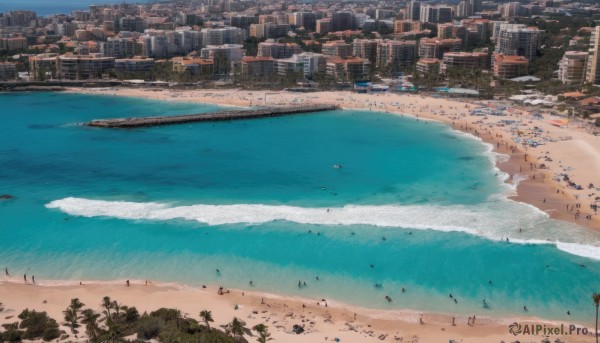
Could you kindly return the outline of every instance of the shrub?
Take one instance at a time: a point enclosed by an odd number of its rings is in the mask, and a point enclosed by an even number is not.
[[[33,340],[45,337],[53,337],[47,340],[50,340],[58,337],[58,325],[56,321],[48,316],[46,312],[39,312],[32,310],[25,309],[18,317],[21,321],[19,328],[25,330],[22,338]]]
[[[7,331],[4,332],[0,334],[0,341],[13,342],[21,342],[24,331],[18,329],[18,322],[14,322],[16,323],[2,325]]]
[[[136,327],[136,331],[138,338],[145,339],[152,339],[157,337],[164,321],[157,317],[153,317],[145,315],[138,320]]]

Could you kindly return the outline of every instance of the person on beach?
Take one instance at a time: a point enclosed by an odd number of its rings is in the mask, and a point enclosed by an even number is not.
[[[24,276],[24,282],[27,283],[27,277],[25,273]]]
[[[456,326],[455,321],[456,318],[454,317],[452,317],[452,326]]]
[[[130,285],[130,281],[128,280],[126,280],[126,286],[129,287]]]
[[[7,267],[5,267],[5,274],[6,276],[10,276],[10,275],[8,271]]]
[[[35,284],[35,277],[36,276],[32,275],[32,283]]]

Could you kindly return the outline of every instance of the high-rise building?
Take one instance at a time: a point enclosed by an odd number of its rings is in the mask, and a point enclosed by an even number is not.
[[[516,17],[520,15],[521,13],[521,3],[517,2],[511,2],[501,5],[501,13],[502,17],[506,19]]]
[[[590,43],[588,54],[586,77],[586,81],[595,84],[600,84],[600,26],[596,26],[591,32]]]
[[[354,39],[352,46],[353,46],[353,56],[369,60],[371,63],[375,64],[377,60],[377,49],[379,42],[378,40],[364,39]]]
[[[59,57],[59,74],[61,79],[78,80],[92,79],[101,77],[103,73],[105,73],[114,68],[115,57],[105,57],[100,54],[84,55],[64,55]]]
[[[482,8],[482,0],[468,0],[469,3],[474,13],[478,13],[481,12]]]
[[[254,16],[246,15],[237,14],[239,15],[230,16],[230,24],[231,26],[243,29],[249,29],[250,25],[258,23],[258,17]]]
[[[421,30],[421,22],[417,20],[398,20],[394,21],[394,33],[398,34],[408,32]]]
[[[406,20],[419,21],[420,19],[420,15],[421,3],[418,1],[413,0],[408,4],[405,18]]]
[[[354,13],[347,11],[341,11],[339,12],[333,12],[331,15],[331,31],[338,31],[351,30],[355,29]]]
[[[147,72],[151,71],[155,64],[155,60],[151,58],[133,58],[129,59],[116,59],[114,67],[115,71],[119,72],[128,73],[134,73]]]
[[[452,7],[443,5],[422,5],[420,11],[420,21],[428,23],[443,23],[452,22],[453,18],[453,12]]]
[[[457,7],[457,9],[456,16],[462,18],[468,17],[473,15],[474,13],[472,6],[470,2],[466,0],[462,0],[464,1],[460,1]]]
[[[324,74],[326,71],[326,58],[323,54],[319,54],[310,52],[304,52],[300,54],[294,56],[303,62],[303,71],[305,79],[313,79],[314,75],[320,74]]]
[[[241,64],[241,72],[242,76],[246,79],[265,79],[269,78],[273,75],[274,71],[274,62],[273,58],[267,57],[255,57],[247,56],[242,59]]]
[[[9,18],[9,26],[30,26],[37,17],[36,12],[30,11],[12,11],[7,13],[7,17]]]
[[[529,60],[523,56],[511,55],[494,54],[492,61],[493,61],[493,75],[501,79],[510,79],[526,75],[528,74]]]
[[[313,12],[293,12],[288,18],[289,24],[296,27],[304,27],[304,28],[312,31],[316,29],[317,14]]]
[[[489,68],[490,62],[490,54],[483,52],[446,52],[443,57],[440,71],[444,73],[451,69],[457,69],[468,70],[477,69],[481,70]]]
[[[100,44],[100,50],[103,56],[109,57],[113,57],[121,59],[132,57],[136,55],[136,43],[134,40],[126,38],[110,38],[105,42]]]
[[[505,24],[500,26],[496,40],[496,53],[509,56],[512,55],[524,56],[530,61],[536,60],[544,31],[540,30],[536,27],[528,27],[522,24]]]
[[[444,39],[457,37],[457,32],[459,27],[451,23],[445,23],[443,24],[438,24],[437,27],[437,38]]]
[[[230,27],[223,27],[221,28],[205,28],[201,30],[202,34],[202,43],[203,47],[210,45],[237,44],[242,44],[242,31],[240,28]]]
[[[378,46],[377,57],[377,67],[384,67],[391,66],[393,70],[397,70],[401,68],[410,66],[415,63],[417,52],[417,44],[415,40],[409,41],[385,40],[387,41],[381,41]]]
[[[21,50],[26,50],[28,46],[27,42],[27,38],[23,37],[9,37],[7,38],[0,38],[0,50],[6,50],[10,51]]]
[[[330,32],[332,32],[331,18],[324,18],[316,21],[316,27],[315,32],[319,33],[320,34],[326,34]]]
[[[257,55],[259,57],[271,57],[277,59],[281,59],[288,58],[295,54],[298,54],[302,52],[302,50],[298,44],[292,43],[279,43],[272,40],[267,41],[259,43],[257,50],[258,50]]]
[[[347,59],[342,59],[338,57],[333,57],[328,60],[326,68],[326,73],[334,77],[339,80],[352,81],[350,82],[369,80],[370,67],[371,65],[368,60],[359,58]]]
[[[29,57],[29,76],[31,80],[36,80],[40,81],[52,78],[56,78],[58,74],[58,54],[51,53],[53,54],[48,53]]]
[[[585,80],[587,65],[588,56],[588,52],[571,51],[567,51],[562,58],[559,63],[559,69],[558,76],[559,80],[566,84],[580,84]]]
[[[441,61],[439,59],[435,58],[422,58],[417,61],[415,68],[417,73],[421,75],[436,75],[439,73]]]
[[[438,38],[424,38],[420,40],[418,54],[421,59],[432,59],[430,58],[442,59],[444,54],[448,52],[459,52],[463,41],[459,38],[440,39]]]
[[[145,23],[144,18],[138,16],[134,17],[129,16],[122,18],[119,21],[119,27],[120,31],[143,32],[144,32],[145,27]]]
[[[2,63],[0,61],[0,81],[14,80],[18,78],[18,73],[15,64],[6,62]]]
[[[351,44],[349,44],[342,40],[338,40],[336,41],[332,41],[322,44],[322,54],[330,56],[336,56],[342,58],[346,58],[351,57],[353,52],[353,48]]]
[[[209,45],[201,50],[201,58],[206,59],[211,59],[216,60],[220,58],[225,59],[230,62],[238,62],[242,60],[245,54],[245,50],[243,49],[243,45],[239,44],[227,44],[218,46]]]

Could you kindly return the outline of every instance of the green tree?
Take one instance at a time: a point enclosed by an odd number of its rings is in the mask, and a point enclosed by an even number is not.
[[[10,334],[17,336],[21,335],[23,339],[34,340],[41,339],[48,341],[59,337],[60,335],[58,328],[58,323],[53,319],[48,316],[46,312],[39,312],[32,310],[25,309],[18,317],[21,321],[19,328],[21,329],[25,329],[25,331],[14,331]],[[4,339],[8,341],[13,341],[10,339]]]
[[[99,330],[98,321],[100,314],[96,313],[90,309],[86,309],[82,311],[82,318],[81,322],[85,325],[86,333],[90,339],[90,340],[94,340],[98,335]]]
[[[200,316],[205,323],[209,332],[211,329],[209,323],[210,322],[214,322],[211,311],[205,310],[204,310],[200,312]]]
[[[78,316],[78,311],[73,308],[69,306],[65,311],[63,311],[65,323],[64,324],[70,327],[71,331],[71,333],[76,335],[77,334],[77,330],[76,329],[80,326],[78,322],[80,318],[79,314]]]
[[[239,342],[244,335],[248,335],[252,336],[251,330],[246,327],[246,323],[235,316],[232,321],[226,325],[222,326],[227,334],[233,337],[235,342]]]
[[[101,305],[104,309],[103,313],[104,311],[105,316],[104,320],[109,320],[111,315],[110,310],[112,309],[113,303],[110,298],[111,297],[105,296],[102,301]]]
[[[271,334],[268,330],[267,326],[261,323],[254,326],[253,329],[255,331],[259,334],[258,335],[257,341],[260,343],[265,343],[274,339],[270,337],[272,335]]]

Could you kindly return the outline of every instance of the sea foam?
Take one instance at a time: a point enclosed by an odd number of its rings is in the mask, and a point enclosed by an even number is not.
[[[546,213],[532,206],[515,202],[505,199],[498,199],[475,205],[348,205],[341,207],[321,208],[280,205],[250,204],[217,205],[205,204],[182,205],[152,202],[108,201],[69,197],[48,203],[45,207],[59,210],[70,215],[88,217],[105,217],[132,220],[143,220],[158,221],[182,219],[196,221],[210,226],[240,224],[260,224],[279,220],[301,224],[324,225],[346,227],[354,225],[366,225],[382,227],[393,227],[409,229],[428,229],[449,232],[462,232],[492,240],[502,241],[517,244],[553,244],[560,250],[579,256],[600,260],[600,239],[599,235],[572,224],[551,220]]]

